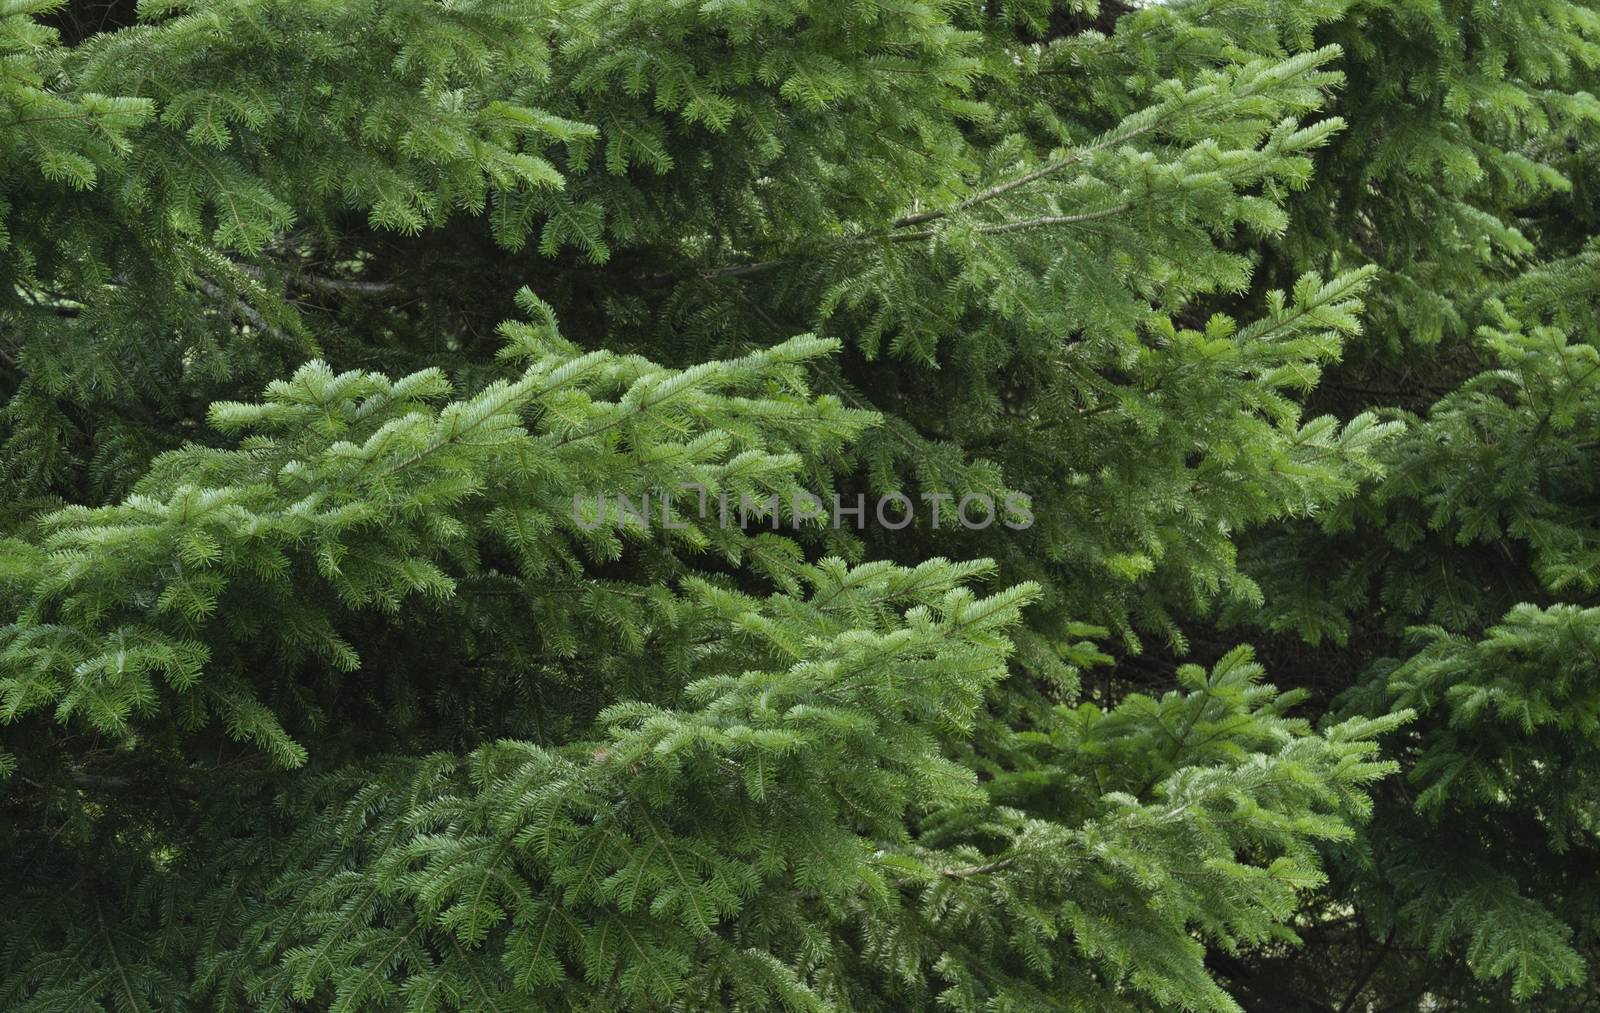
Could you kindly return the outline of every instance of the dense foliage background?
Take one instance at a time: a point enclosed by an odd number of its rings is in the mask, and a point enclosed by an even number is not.
[[[1586,0],[986,0],[0,0],[0,801],[0,1010],[585,1010],[1572,1011],[1600,1004],[1600,100],[1600,8]],[[726,525],[681,498],[651,522],[573,509],[691,483],[734,501],[782,501],[779,524]],[[1027,502],[1033,524],[950,524],[955,503]],[[799,492],[868,505],[867,524],[793,514]],[[898,492],[917,506],[905,528],[875,522],[870,504]]]

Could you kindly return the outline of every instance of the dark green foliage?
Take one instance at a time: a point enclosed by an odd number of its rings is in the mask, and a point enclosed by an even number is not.
[[[1187,0],[1143,6],[1076,0],[705,0],[164,0],[139,3],[0,2],[0,273],[0,847],[0,1010],[572,1010],[1581,1011],[1600,995],[1600,224],[1600,9],[1579,0]]]

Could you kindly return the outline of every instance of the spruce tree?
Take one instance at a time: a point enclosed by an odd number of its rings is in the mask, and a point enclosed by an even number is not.
[[[1147,6],[1088,0],[706,0],[147,0],[138,4],[17,0],[0,6],[0,473],[11,494],[0,516],[0,893],[0,1010],[94,1010],[1578,1010],[1600,992],[1600,694],[1600,324],[1595,211],[1600,10],[1576,0],[1184,0]]]

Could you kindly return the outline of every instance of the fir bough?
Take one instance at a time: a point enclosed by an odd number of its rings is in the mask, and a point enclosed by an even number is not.
[[[1584,1009],[1596,987],[1597,432],[1596,9],[1576,0],[1179,3],[463,0],[188,0],[107,5],[14,1],[0,16],[0,560],[1,1010],[1421,1010]],[[905,526],[874,522],[880,497],[912,504]]]

